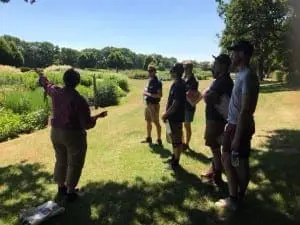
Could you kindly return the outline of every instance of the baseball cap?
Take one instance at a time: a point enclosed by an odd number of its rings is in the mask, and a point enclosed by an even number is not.
[[[254,49],[253,45],[248,41],[244,40],[241,40],[239,41],[235,44],[232,46],[228,48],[227,49],[231,51],[242,51],[246,54],[250,56],[252,56]]]
[[[224,54],[220,54],[220,55],[216,57],[217,56],[213,56],[213,58],[217,61],[222,64],[226,64],[224,65],[229,66],[231,65],[231,60],[229,56],[230,55]]]
[[[173,65],[170,71],[170,73],[172,73],[183,74],[184,72],[184,68],[182,63],[177,63]]]

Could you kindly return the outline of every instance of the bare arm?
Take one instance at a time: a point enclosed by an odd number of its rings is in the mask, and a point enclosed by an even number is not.
[[[36,72],[39,74],[39,81],[40,85],[44,88],[45,92],[51,97],[55,95],[58,91],[59,89],[60,91],[60,88],[50,82],[44,74],[44,73],[40,71]]]

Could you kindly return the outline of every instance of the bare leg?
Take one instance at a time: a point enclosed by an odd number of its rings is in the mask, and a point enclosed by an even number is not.
[[[152,128],[152,124],[151,121],[147,121],[147,137],[151,137]]]
[[[161,126],[159,122],[160,121],[158,121],[154,123],[156,127],[157,131],[157,139],[160,140],[161,140]]]
[[[186,130],[185,134],[186,132],[186,137],[185,141],[186,139],[185,144],[188,145],[189,145],[191,138],[192,132],[191,127],[191,123],[187,122],[184,122],[185,132]]]
[[[238,196],[238,179],[236,171],[236,169],[232,167],[231,162],[230,153],[226,152],[223,152],[222,157],[222,161],[226,174],[228,182],[229,194],[232,197],[237,198]]]
[[[238,182],[239,188],[239,197],[243,198],[247,189],[250,179],[250,171],[249,164],[249,160],[248,158],[246,159],[240,159],[240,164],[238,168],[237,169]]]

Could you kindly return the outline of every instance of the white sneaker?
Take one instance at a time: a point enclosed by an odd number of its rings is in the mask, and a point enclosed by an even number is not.
[[[232,201],[232,200],[229,196],[228,198],[222,199],[221,199],[215,203],[215,206],[223,208],[226,208],[232,211],[236,211],[238,206],[236,202]]]

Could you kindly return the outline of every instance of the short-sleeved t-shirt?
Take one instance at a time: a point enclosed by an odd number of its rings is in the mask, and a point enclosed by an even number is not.
[[[232,93],[233,85],[234,85],[233,81],[230,76],[230,74],[225,74],[227,75],[220,76],[214,80],[209,89],[210,90],[216,92],[219,98],[223,95],[227,95],[230,99]],[[226,122],[226,119],[224,118],[223,117],[215,107],[214,104],[211,104],[207,103],[205,113],[206,111],[206,120],[222,121]]]
[[[152,94],[157,94],[159,90],[162,90],[162,83],[155,75],[155,77],[149,80],[147,87],[147,91]],[[161,98],[155,98],[148,96],[147,95],[145,99],[147,104],[158,104],[160,102]]]
[[[241,71],[237,73],[236,80],[233,89],[232,94],[229,105],[228,122],[232,124],[237,124],[238,119],[242,104],[242,96],[245,94],[251,95],[253,97],[257,100],[259,91],[259,82],[258,77],[252,74],[252,71],[248,68],[246,68]]]
[[[193,74],[189,79],[185,79],[185,90],[186,92],[190,90],[198,90],[199,83]],[[189,111],[193,111],[193,113],[196,109],[196,106],[192,106],[187,100],[185,104],[185,109]]]
[[[181,79],[179,80],[174,82],[171,87],[169,94],[167,105],[167,110],[171,107],[174,101],[177,100],[179,104],[175,112],[168,116],[168,120],[172,122],[183,122],[184,120],[185,114],[185,105],[186,99],[185,86],[185,82]]]

